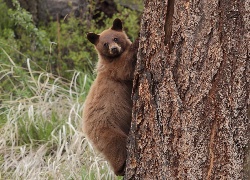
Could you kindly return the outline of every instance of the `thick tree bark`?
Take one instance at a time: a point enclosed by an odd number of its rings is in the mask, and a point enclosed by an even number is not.
[[[160,1],[154,0],[145,0],[140,35],[141,35],[137,67],[134,84],[133,106],[133,117],[128,146],[128,155],[125,179],[238,179],[249,179],[249,160],[247,156],[249,135],[249,121],[248,115],[249,95],[250,17],[250,0],[213,0],[209,1],[173,0]]]

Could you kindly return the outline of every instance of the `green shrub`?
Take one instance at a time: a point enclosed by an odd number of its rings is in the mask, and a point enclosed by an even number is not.
[[[34,25],[31,14],[22,8],[20,6],[17,0],[12,0],[15,9],[10,9],[0,0],[0,7],[2,10],[0,13],[1,17],[0,24],[0,32],[4,35],[0,37],[0,46],[14,59],[17,64],[24,66],[27,58],[29,58],[36,62],[37,64],[47,71],[64,77],[70,79],[70,75],[69,70],[78,70],[87,73],[92,73],[97,59],[97,55],[93,46],[86,38],[86,34],[89,32],[99,33],[105,29],[110,27],[114,18],[118,17],[122,19],[124,23],[124,28],[132,42],[137,37],[139,30],[139,17],[140,13],[120,6],[118,6],[118,12],[110,19],[106,17],[102,13],[100,19],[104,19],[105,26],[102,27],[98,26],[98,20],[92,20],[88,22],[80,18],[76,18],[70,14],[64,19],[57,22],[50,22],[47,26],[41,24],[37,27]],[[0,53],[0,58],[4,54]],[[25,56],[19,55],[24,54]]]

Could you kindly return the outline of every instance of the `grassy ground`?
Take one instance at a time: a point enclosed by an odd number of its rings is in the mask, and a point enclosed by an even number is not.
[[[9,62],[2,64],[0,60],[0,79],[1,83],[0,92],[0,179],[92,179],[116,179],[114,175],[104,160],[94,152],[92,148],[84,137],[81,131],[81,114],[84,104],[84,99],[92,81],[93,77],[77,72],[73,72],[73,77],[70,81],[51,74],[38,67],[38,66],[28,58],[24,67],[17,66],[4,50],[0,49],[1,53],[4,53]]]

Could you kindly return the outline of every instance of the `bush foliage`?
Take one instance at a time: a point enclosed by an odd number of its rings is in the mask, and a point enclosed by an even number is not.
[[[21,8],[17,0],[12,0],[13,2],[14,9],[10,9],[4,4],[3,0],[0,0],[0,7],[2,10],[0,13],[1,17],[0,24],[0,33],[2,34],[0,37],[0,47],[4,49],[14,60],[18,65],[25,65],[25,60],[27,57],[33,60],[40,66],[47,71],[67,78],[71,78],[70,75],[69,70],[79,70],[86,73],[93,72],[94,67],[97,60],[97,56],[93,46],[88,41],[85,35],[89,32],[99,33],[103,30],[108,28],[112,25],[112,21],[117,17],[122,19],[124,23],[124,28],[131,40],[136,38],[139,31],[139,12],[128,9],[118,5],[118,13],[114,14],[112,18],[108,18],[102,13],[100,18],[87,21],[81,18],[77,18],[70,14],[65,18],[56,22],[52,21],[47,25],[40,24],[37,28],[32,21],[32,15],[28,12]],[[100,27],[97,23],[99,19],[104,19],[104,26]],[[24,57],[15,51],[18,51],[25,55]]]

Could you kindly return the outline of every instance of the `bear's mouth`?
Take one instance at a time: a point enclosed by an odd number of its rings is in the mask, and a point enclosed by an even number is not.
[[[109,54],[108,57],[112,59],[109,61],[113,61],[113,60],[121,55],[121,53],[112,53],[114,54]]]

